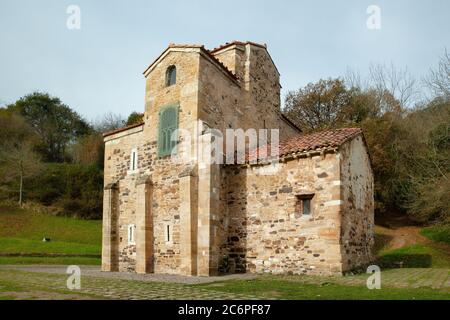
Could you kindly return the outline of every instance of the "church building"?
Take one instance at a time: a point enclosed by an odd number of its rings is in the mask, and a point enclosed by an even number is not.
[[[144,72],[146,82],[143,122],[103,134],[105,147],[102,270],[111,271],[209,276],[233,273],[257,273],[335,275],[369,264],[373,258],[371,251],[374,240],[374,218],[373,177],[369,155],[363,132],[356,127],[305,134],[283,115],[280,106],[280,74],[265,45],[249,42],[235,41],[210,50],[201,45],[169,45]],[[174,161],[174,154],[181,151],[182,137],[172,139],[178,130],[201,136],[201,144],[214,144],[218,132],[226,133],[228,129],[256,130],[264,129],[279,132],[266,143],[277,149],[277,162],[254,161],[263,145],[254,150],[246,144],[242,162],[200,162],[195,156],[189,161]],[[226,155],[217,152],[210,157],[219,158]]]

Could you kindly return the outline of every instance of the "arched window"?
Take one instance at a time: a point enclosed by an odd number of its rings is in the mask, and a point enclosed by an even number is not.
[[[166,86],[170,86],[175,84],[176,82],[176,68],[173,64],[172,66],[168,67],[166,73]]]

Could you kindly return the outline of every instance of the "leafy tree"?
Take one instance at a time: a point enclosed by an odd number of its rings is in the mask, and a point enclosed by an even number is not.
[[[303,88],[296,91],[288,92],[285,101],[285,112],[287,116],[295,122],[305,131],[311,131],[328,128],[332,128],[338,126],[344,119],[344,109],[350,104],[352,96],[351,92],[346,88],[343,81],[339,79],[330,79],[326,80],[320,80],[316,83],[310,83]]]
[[[79,138],[72,148],[72,158],[75,163],[86,164],[98,164],[99,167],[103,167],[104,157],[104,147],[103,136],[99,133],[95,132],[93,133]]]
[[[45,93],[35,92],[20,99],[13,104],[8,106],[9,109],[20,114],[30,126],[35,134],[39,137],[40,141],[37,146],[37,150],[42,156],[44,161],[55,162],[61,162],[67,159],[66,151],[69,145],[74,142],[76,138],[87,134],[90,130],[89,125],[75,112],[61,102],[59,98],[53,97]]]
[[[425,107],[417,110],[404,119],[404,127],[408,132],[408,136],[403,143],[405,149],[402,162],[408,175],[409,187],[404,194],[405,202],[401,204],[413,218],[421,222],[438,220],[443,221],[450,219],[450,202],[448,198],[450,190],[450,103],[438,100],[432,102]]]
[[[131,125],[135,124],[140,123],[143,121],[144,113],[132,112],[129,116],[127,120],[126,125]]]

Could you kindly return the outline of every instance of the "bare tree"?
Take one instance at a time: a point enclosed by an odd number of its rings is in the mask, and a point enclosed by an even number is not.
[[[97,119],[93,122],[93,126],[97,132],[104,132],[117,129],[122,127],[126,124],[126,120],[122,115],[113,113],[112,112],[108,112],[99,119]]]
[[[369,86],[373,88],[380,93],[380,99],[382,99],[384,93],[388,92],[399,101],[402,107],[409,107],[413,105],[418,97],[418,92],[416,80],[411,75],[407,67],[401,69],[397,69],[392,62],[389,66],[381,64],[371,64],[369,68]]]
[[[0,151],[0,167],[4,181],[9,181],[18,180],[19,188],[19,197],[18,202],[21,207],[23,202],[24,179],[34,176],[40,172],[42,168],[41,162],[39,156],[34,152],[31,144],[25,142],[18,144],[12,144],[12,143],[3,145]]]
[[[368,78],[362,78],[360,72],[354,70],[350,68],[347,68],[346,73],[343,79],[345,84],[348,88],[354,88],[364,90],[369,88]]]
[[[450,100],[450,55],[446,49],[444,54],[441,58],[438,65],[437,69],[431,69],[429,76],[425,80],[426,84],[433,90],[436,95],[445,97]]]

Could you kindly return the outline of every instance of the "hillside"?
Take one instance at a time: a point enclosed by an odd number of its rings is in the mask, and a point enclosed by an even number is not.
[[[31,263],[62,264],[99,264],[101,251],[101,221],[83,220],[72,218],[54,216],[36,213],[30,210],[16,208],[4,205],[0,205],[0,264]],[[7,257],[6,254],[19,254],[24,256],[14,257]],[[43,237],[51,239],[49,242],[42,242]],[[78,255],[75,257],[67,257],[67,255]]]

